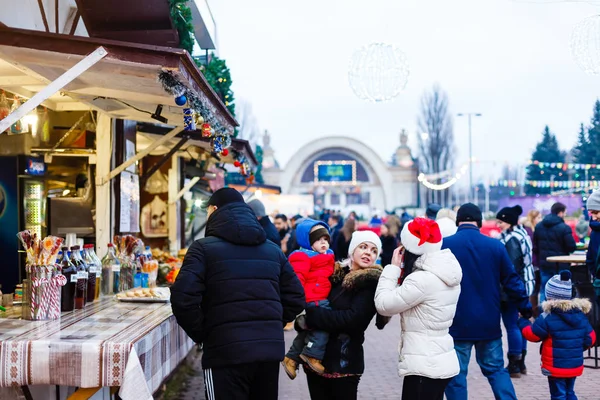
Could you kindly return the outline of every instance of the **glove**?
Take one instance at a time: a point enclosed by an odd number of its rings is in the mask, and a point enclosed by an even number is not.
[[[533,315],[532,308],[530,307],[527,308],[519,309],[519,312],[523,318],[528,319],[530,319]]]

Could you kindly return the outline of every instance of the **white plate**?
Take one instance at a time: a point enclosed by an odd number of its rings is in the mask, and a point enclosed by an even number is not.
[[[161,297],[130,297],[122,296],[125,292],[118,294],[120,295],[114,295],[116,299],[122,302],[145,303],[155,303],[159,302],[166,303],[170,301],[170,292],[169,288],[160,287],[162,288],[154,288],[155,293]],[[132,289],[128,291],[139,290],[137,289]]]

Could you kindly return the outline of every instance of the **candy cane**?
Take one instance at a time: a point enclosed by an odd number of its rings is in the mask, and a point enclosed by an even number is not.
[[[40,280],[36,278],[38,277],[34,277],[31,281],[31,296],[30,300],[31,306],[31,316],[32,320],[36,320],[36,312],[38,308],[38,299],[36,299],[36,292],[38,289],[40,285]]]
[[[58,319],[60,316],[60,309],[61,305],[60,301],[60,293],[61,289],[60,288],[66,284],[67,280],[65,276],[61,274],[56,274],[52,279],[53,287],[53,294],[51,300],[51,309],[52,319]]]

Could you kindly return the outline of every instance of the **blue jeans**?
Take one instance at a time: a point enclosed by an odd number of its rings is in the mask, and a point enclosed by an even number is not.
[[[510,376],[504,365],[502,342],[501,338],[493,340],[485,341],[454,341],[455,350],[458,356],[460,367],[460,373],[451,380],[447,387],[445,392],[447,400],[468,400],[467,381],[468,367],[471,356],[472,347],[475,346],[476,354],[476,360],[480,367],[483,374],[488,380],[490,384],[496,400],[517,400],[513,385],[511,381]]]
[[[547,283],[556,273],[552,270],[545,270],[545,271],[540,269],[541,284],[540,289],[540,304],[545,301],[546,301],[545,288],[545,287]]]
[[[507,332],[508,348],[508,355],[517,356],[521,356],[523,351],[527,351],[527,341],[523,336],[517,324],[518,316],[518,310],[516,305],[511,302],[501,302],[501,314],[503,323]]]
[[[301,362],[300,354],[320,360],[323,360],[330,333],[324,331],[312,330],[310,331],[302,331],[297,334],[286,356],[297,362]],[[322,300],[317,303],[313,302],[307,303],[306,308],[317,307],[321,307],[327,309],[331,309],[327,300]]]
[[[549,386],[550,388],[551,400],[577,400],[577,396],[575,395],[574,390],[575,378],[558,378],[548,377]]]

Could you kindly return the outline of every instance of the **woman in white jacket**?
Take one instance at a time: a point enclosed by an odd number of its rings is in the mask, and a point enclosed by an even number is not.
[[[449,328],[452,324],[460,292],[460,284],[462,277],[462,270],[457,260],[449,249],[442,250],[442,235],[436,221],[421,218],[417,218],[405,224],[401,234],[402,246],[395,250],[391,265],[386,266],[379,280],[375,298],[375,304],[378,312],[385,316],[401,315],[401,337],[399,347],[399,375],[404,377],[402,400],[443,400],[445,387],[451,379],[459,373],[459,362],[455,352],[453,339],[449,334]],[[399,286],[403,266],[402,258],[416,260],[411,272]]]

